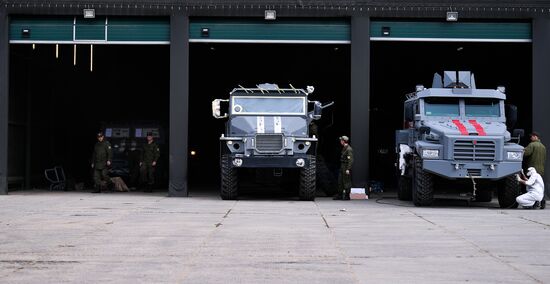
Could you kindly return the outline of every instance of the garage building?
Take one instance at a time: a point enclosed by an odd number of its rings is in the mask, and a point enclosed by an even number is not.
[[[0,194],[6,194],[14,184],[30,188],[47,167],[61,163],[77,177],[87,175],[87,160],[96,131],[108,122],[138,121],[158,123],[166,167],[169,196],[187,196],[191,184],[200,185],[199,176],[216,176],[218,169],[217,140],[224,126],[210,117],[209,102],[215,98],[226,98],[232,87],[265,83],[292,84],[297,87],[316,86],[316,100],[336,102],[324,120],[323,145],[320,150],[329,163],[336,163],[337,136],[349,133],[356,157],[353,179],[353,187],[365,187],[370,180],[391,181],[394,157],[393,133],[402,123],[402,102],[406,93],[411,92],[416,84],[430,85],[433,72],[448,70],[472,70],[476,75],[478,87],[491,89],[505,84],[509,101],[519,107],[518,128],[539,131],[544,139],[550,136],[547,111],[550,107],[547,83],[550,73],[550,4],[546,1],[421,1],[231,1],[167,1],[145,0],[86,1],[80,0],[22,1],[0,0]]]

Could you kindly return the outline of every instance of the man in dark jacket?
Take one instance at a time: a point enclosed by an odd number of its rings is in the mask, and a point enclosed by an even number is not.
[[[351,182],[351,171],[354,158],[353,155],[353,150],[349,143],[349,137],[345,136],[341,136],[339,139],[342,146],[340,161],[340,168],[338,180],[338,190],[336,194],[333,199],[336,200],[350,200]]]
[[[104,186],[112,183],[108,175],[108,167],[111,166],[112,154],[111,144],[105,140],[104,135],[101,131],[97,135],[97,142],[94,147],[91,166],[93,170],[94,187],[94,191],[91,193],[99,193],[102,189],[105,190]]]
[[[160,156],[160,150],[158,146],[154,141],[153,135],[150,131],[146,136],[147,142],[143,146],[141,154],[140,165],[140,175],[142,183],[147,185],[145,192],[152,192],[152,188],[154,184],[154,178],[156,165],[158,160]]]

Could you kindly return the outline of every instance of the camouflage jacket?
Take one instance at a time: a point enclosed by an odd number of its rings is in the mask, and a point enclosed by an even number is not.
[[[107,164],[106,166],[107,161],[111,161],[112,157],[112,153],[111,144],[107,141],[103,140],[105,141],[99,142],[97,142],[94,147],[94,150],[92,156],[92,162],[94,166],[94,168],[100,170],[106,168]]]
[[[143,145],[143,148],[141,153],[141,157],[140,161],[146,164],[149,164],[158,160],[160,156],[160,150],[158,146],[155,142],[151,142],[153,143],[147,143]]]
[[[526,159],[526,167],[534,167],[538,173],[542,176],[544,175],[544,169],[546,157],[546,149],[544,145],[538,140],[530,143],[524,150],[524,156]]]
[[[354,159],[353,154],[353,150],[351,146],[349,145],[348,145],[344,147],[343,148],[341,152],[340,163],[341,161],[341,170],[343,171],[347,170],[351,170]]]

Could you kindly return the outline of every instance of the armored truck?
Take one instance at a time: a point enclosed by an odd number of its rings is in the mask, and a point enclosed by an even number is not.
[[[396,151],[398,155],[398,171],[400,175],[398,193],[398,198],[402,200],[412,200],[416,206],[427,206],[432,204],[436,191],[454,188],[450,193],[468,197],[471,201],[491,202],[493,190],[497,190],[499,205],[504,208],[514,207],[516,197],[520,194],[520,186],[514,175],[522,170],[523,147],[518,144],[524,131],[520,129],[513,130],[513,135],[508,131],[515,123],[517,112],[514,106],[505,104],[506,97],[504,86],[493,89],[477,89],[473,73],[465,71],[444,71],[444,77],[436,73],[433,79],[432,89],[417,84],[415,92],[408,94],[404,106],[404,128],[396,131]]]
[[[320,119],[323,106],[317,101],[309,101],[308,97],[315,89],[309,85],[306,90],[293,88],[280,88],[275,84],[260,84],[253,88],[238,87],[231,91],[228,100],[217,99],[212,102],[212,109],[214,118],[227,118],[225,131],[220,138],[220,157],[221,179],[220,195],[222,199],[229,200],[238,198],[239,188],[239,172],[246,169],[271,173],[276,176],[280,176],[289,171],[299,171],[299,199],[304,200],[314,200],[316,188],[316,154],[318,138],[309,134],[309,125],[313,120]],[[221,115],[221,103],[228,104],[228,113]],[[311,107],[313,111],[307,111]]]

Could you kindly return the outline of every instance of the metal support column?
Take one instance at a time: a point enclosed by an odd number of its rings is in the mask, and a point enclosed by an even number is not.
[[[351,114],[351,134],[350,138],[354,151],[355,158],[353,168],[352,182],[354,187],[362,187],[366,188],[369,177],[369,153],[370,93],[370,37],[369,33],[370,25],[370,19],[366,16],[353,16],[351,19]]]
[[[9,41],[8,32],[9,24],[7,12],[5,7],[0,7],[0,194],[4,195],[8,193],[8,186],[7,182],[8,172],[8,128],[9,92]]]
[[[170,108],[169,159],[169,196],[176,197],[184,197],[188,196],[188,126],[188,113],[189,91],[188,81],[189,59],[189,17],[180,13],[171,15],[170,60]]]
[[[533,89],[532,108],[532,112],[533,130],[540,133],[542,141],[548,149],[550,146],[550,128],[548,112],[550,108],[550,98],[548,86],[548,82],[550,79],[550,18],[539,17],[534,19],[532,29],[533,33],[532,46]],[[544,180],[546,184],[550,181],[550,169],[548,171],[550,152],[547,148],[547,160]],[[546,194],[550,195],[549,187],[546,185]]]

